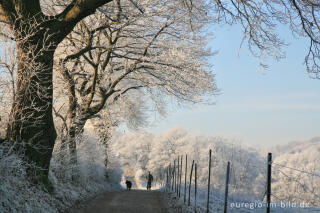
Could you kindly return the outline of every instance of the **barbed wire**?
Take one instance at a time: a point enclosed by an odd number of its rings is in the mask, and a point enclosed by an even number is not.
[[[283,168],[287,168],[287,169],[295,171],[312,176],[320,178],[320,174],[315,173],[301,169],[299,169],[284,165],[276,163],[272,161],[268,163],[270,164],[268,165],[274,165],[272,172],[278,172],[285,176],[286,177],[291,181],[295,182],[300,186],[301,186],[304,191],[309,193],[315,197],[313,199],[319,200],[320,202],[320,195],[319,195],[313,191],[308,188],[308,185],[302,183],[296,178],[291,175],[289,175],[283,171]],[[228,199],[228,203],[242,203],[251,202],[247,200],[240,200],[236,198],[235,198],[233,193],[231,193]],[[263,165],[259,165],[251,164],[248,166],[256,169],[260,172],[262,173],[266,173],[267,172],[263,169],[264,167]],[[211,193],[211,196],[214,201],[223,203],[225,202],[222,197]],[[286,198],[282,198],[278,197],[275,193],[270,195],[275,198],[280,202],[288,202],[290,201]],[[213,183],[213,187],[215,188],[221,186],[221,184]],[[267,191],[265,191],[263,195],[263,197],[261,201],[263,203],[265,197],[267,193]],[[232,172],[233,171],[230,171],[230,177]],[[240,207],[241,209],[244,207]]]
[[[283,198],[280,198],[274,194],[271,194],[271,196],[275,197],[277,199],[282,202],[287,202],[289,201]]]
[[[295,178],[291,176],[279,169],[275,169],[275,168],[271,171],[276,171],[280,173],[289,179],[299,184],[303,189],[303,190],[311,193],[316,197],[320,199],[320,195],[315,194],[315,193],[308,188],[306,184],[302,184],[300,181]]]
[[[306,185],[301,183],[301,182],[296,179],[292,177],[291,177],[282,171],[280,170],[278,171],[288,178],[294,181],[300,185],[301,185],[301,186],[304,190],[309,192],[319,199],[320,201],[320,196],[309,189]]]
[[[320,177],[320,174],[313,173],[303,170],[290,167],[279,164],[273,162],[271,163],[277,166],[290,169],[296,171],[307,174],[318,177]]]

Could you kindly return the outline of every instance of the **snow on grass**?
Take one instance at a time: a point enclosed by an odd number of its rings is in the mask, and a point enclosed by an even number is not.
[[[119,183],[122,174],[122,170],[114,158],[110,158],[107,169],[104,165],[104,158],[96,139],[87,134],[82,141],[79,141],[78,152],[78,159],[79,165],[75,167],[69,165],[66,156],[68,156],[66,150],[61,150],[61,144],[58,143],[54,150],[50,168],[49,177],[54,187],[53,193],[46,192],[42,186],[33,182],[28,176],[26,172],[27,164],[22,160],[22,156],[12,153],[3,151],[8,148],[7,144],[1,144],[0,149],[0,212],[21,213],[19,212],[30,213],[49,213],[62,212],[75,205],[81,200],[85,200],[107,191],[119,190],[121,188]],[[75,174],[77,178],[72,178]]]
[[[0,212],[61,212],[82,201],[108,190],[119,190],[126,179],[133,181],[133,188],[144,189],[147,171],[150,170],[154,177],[153,189],[160,189],[166,180],[166,170],[169,165],[173,166],[173,161],[178,156],[188,154],[188,164],[187,183],[189,183],[190,166],[193,159],[198,166],[197,212],[205,212],[207,195],[208,155],[208,151],[212,148],[212,166],[210,212],[222,212],[224,207],[224,196],[226,165],[229,160],[231,165],[228,212],[235,213],[241,212],[256,213],[265,212],[266,166],[266,157],[256,150],[221,137],[206,136],[194,134],[178,128],[175,128],[159,135],[155,135],[142,131],[121,135],[114,135],[113,140],[107,153],[103,153],[105,149],[97,142],[98,138],[94,135],[92,130],[85,131],[82,140],[77,141],[79,166],[75,167],[68,165],[68,151],[62,148],[61,142],[56,144],[51,163],[50,174],[50,179],[54,187],[54,193],[45,192],[42,187],[32,182],[27,175],[25,163],[20,156],[13,153],[2,151],[7,147],[0,145]],[[311,206],[319,206],[319,190],[320,178],[288,168],[273,165],[272,196],[273,207],[271,212],[288,213],[320,212],[320,208],[296,208],[301,204],[307,204]],[[320,146],[319,139],[304,143],[297,143],[278,149],[274,156],[274,163],[314,173],[319,173],[319,158]],[[183,206],[184,184],[184,172],[182,173],[181,199],[171,192],[170,199],[174,201],[174,209],[187,213],[194,211],[194,186],[191,187],[191,206]],[[105,154],[109,157],[108,168],[105,167]],[[183,157],[183,171],[185,162]],[[74,174],[77,178],[73,179]]]
[[[232,196],[228,198],[228,203],[227,207],[228,213],[266,213],[266,202],[264,201],[247,199],[243,197],[238,197]],[[169,199],[165,199],[168,205],[171,209],[174,209],[178,212],[191,213],[195,212],[195,205],[194,192],[191,193],[190,206],[188,206],[188,193],[186,199],[186,203],[184,203],[184,192],[182,189],[180,199],[177,195],[175,191],[171,191],[171,189],[163,188],[162,191],[167,191],[169,195]],[[271,212],[278,213],[303,213],[320,212],[320,208],[314,207],[310,207],[306,206],[306,203],[277,202],[272,202],[271,207]],[[224,194],[217,190],[210,194],[209,213],[215,213],[224,212]],[[196,209],[198,213],[202,213],[206,212],[207,200],[207,188],[200,188],[198,192]]]

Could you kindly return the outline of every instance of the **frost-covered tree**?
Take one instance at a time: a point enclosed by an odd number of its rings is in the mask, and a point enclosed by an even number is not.
[[[0,7],[1,34],[7,38],[11,38],[16,43],[17,49],[16,95],[11,115],[8,131],[8,139],[29,142],[26,148],[25,154],[28,159],[36,163],[39,167],[44,168],[37,171],[38,175],[46,179],[56,135],[52,114],[53,92],[52,81],[53,63],[54,53],[58,45],[73,29],[78,22],[87,16],[95,12],[97,8],[109,2],[105,0],[70,1],[69,5],[59,13],[52,16],[46,15],[39,0],[25,1],[0,0]]]
[[[15,87],[16,63],[16,59],[15,55],[16,51],[15,45],[10,45],[8,41],[2,41],[7,44],[5,44],[3,50],[3,54],[0,55],[0,68],[1,72],[0,79],[0,121],[0,136],[2,141],[6,135],[5,129],[6,130],[10,113],[8,109],[12,108],[12,104],[14,103],[15,95]]]
[[[84,88],[88,104],[83,105],[84,114],[80,113],[85,117],[96,112],[106,102],[108,95],[117,95],[112,90],[123,84],[129,87],[122,87],[121,93],[130,87],[142,86],[151,81],[145,75],[155,70],[165,70],[153,76],[154,84],[164,82],[169,83],[163,87],[162,91],[182,99],[190,97],[189,89],[193,87],[193,82],[175,85],[171,83],[184,77],[180,72],[176,73],[176,66],[168,66],[168,69],[159,69],[159,67],[174,63],[178,56],[184,64],[176,63],[177,66],[193,66],[195,70],[199,70],[198,64],[185,64],[188,58],[198,57],[201,52],[190,52],[194,45],[188,41],[199,29],[197,25],[207,19],[216,26],[239,23],[243,28],[244,41],[247,41],[250,49],[256,56],[272,55],[276,58],[283,56],[281,49],[283,42],[278,36],[275,30],[278,23],[290,25],[291,29],[296,35],[310,38],[310,45],[306,60],[308,71],[318,77],[319,69],[319,25],[317,20],[319,16],[320,7],[318,1],[278,0],[271,1],[265,0],[248,0],[244,1],[232,0],[215,0],[205,1],[181,0],[177,1],[169,0],[127,0],[97,0],[71,0],[62,2],[41,0],[24,1],[0,0],[0,9],[1,37],[12,40],[16,46],[17,71],[15,77],[15,98],[9,119],[7,138],[12,141],[18,140],[21,148],[22,141],[26,142],[26,157],[44,169],[37,171],[47,177],[51,155],[56,137],[56,132],[52,115],[53,93],[53,67],[56,49],[72,31],[76,34],[80,31],[74,29],[78,25],[81,33],[95,39],[101,36],[109,37],[112,45],[104,45],[111,47],[115,41],[117,32],[128,32],[130,36],[127,41],[119,42],[116,50],[106,48],[98,54],[105,54],[112,51],[114,55],[111,60],[106,63],[119,73],[118,78],[122,80],[127,78],[124,84],[115,81],[108,87],[101,89],[85,83]],[[78,75],[80,82],[85,82],[90,77],[97,80],[98,75],[91,74],[96,66],[97,55],[93,54],[87,58],[87,65],[81,65],[88,73]],[[87,31],[84,26],[92,20],[97,20],[91,14],[99,15],[105,23],[103,30],[92,28]],[[82,35],[72,36],[76,51],[82,49],[89,54],[93,46],[88,43],[88,49],[83,48],[85,42],[77,40]],[[189,30],[178,41],[182,27],[189,23]],[[142,84],[135,84],[137,79],[131,77],[133,73],[142,70],[139,81]],[[103,104],[96,103],[95,95],[94,91],[99,91]],[[160,42],[177,47],[169,49],[159,46]],[[198,72],[188,72],[189,77],[196,79]],[[94,23],[94,27],[101,26],[99,21]],[[202,37],[195,39],[201,45]],[[69,67],[62,63],[60,67],[70,69]],[[121,41],[129,35],[122,34]],[[138,46],[142,43],[151,45]],[[153,95],[161,95],[156,91]],[[122,63],[124,57],[127,63]],[[136,35],[136,39],[129,39]],[[153,47],[160,47],[161,51]],[[145,55],[154,56],[149,58]],[[141,17],[141,21],[136,20]]]
[[[105,30],[95,29],[89,29],[89,33],[95,38],[95,42],[99,41],[99,37],[104,35],[107,39],[101,40],[101,45],[107,45],[115,42],[116,34],[113,30],[119,32],[124,28],[119,21],[127,22],[125,26],[132,23],[125,16],[129,17],[130,13],[135,10],[132,17],[133,24],[125,30],[130,30],[127,35],[122,33],[124,37],[131,33],[131,37],[138,32],[141,23],[134,15],[149,14],[155,17],[141,21],[148,21],[141,35],[137,34],[137,44],[131,41],[130,45],[121,42],[127,50],[140,43],[145,39],[140,36],[146,36],[144,46],[136,53],[137,58],[120,51],[112,51],[123,57],[127,57],[127,63],[120,64],[124,61],[118,61],[114,55],[111,63],[109,63],[109,56],[104,56],[105,64],[99,64],[103,69],[107,68],[110,72],[110,66],[116,65],[118,76],[114,75],[110,85],[105,88],[95,87],[95,82],[90,86],[85,83],[90,78],[91,72],[90,59],[84,67],[89,69],[87,73],[83,73],[78,76],[84,87],[85,93],[89,91],[89,95],[87,103],[76,110],[83,110],[77,118],[78,121],[83,121],[97,113],[105,104],[108,97],[117,92],[116,98],[137,85],[121,82],[129,88],[123,87],[120,93],[116,86],[120,85],[119,81],[138,69],[150,70],[156,67],[148,67],[148,61],[143,57],[152,53],[154,41],[164,29],[173,26],[170,19],[165,22],[166,18],[154,15],[166,6],[171,4],[171,12],[175,12],[174,8],[178,8],[173,2],[157,1],[115,1],[116,8],[106,0],[66,1],[61,1],[33,1],[29,2],[4,0],[0,3],[1,36],[6,39],[11,39],[17,46],[16,56],[17,62],[17,69],[15,78],[16,84],[16,94],[9,120],[7,139],[13,141],[20,141],[20,147],[24,147],[26,157],[42,168],[37,173],[41,176],[47,176],[52,151],[56,137],[56,131],[54,126],[52,114],[53,94],[53,68],[55,53],[59,45],[73,30],[75,36],[79,31],[74,30],[78,23],[79,28],[87,21],[95,21],[93,17],[86,18],[94,13],[100,20],[97,24]],[[75,40],[68,40],[75,43],[75,49],[81,50],[84,43]],[[182,7],[180,11],[192,20],[193,12],[187,13],[186,7]],[[96,88],[102,101],[94,106],[90,105],[96,102],[95,96]],[[112,29],[109,35],[105,34],[115,20],[117,27]],[[105,74],[96,72],[95,81],[100,81],[100,75]],[[202,6],[197,10],[203,12],[206,3],[202,1]],[[105,48],[99,48],[103,54],[110,52]],[[74,114],[70,113],[70,120],[74,123]],[[159,61],[158,66],[171,62]],[[104,80],[108,82],[108,76],[103,76]],[[173,87],[164,88],[169,92]],[[156,77],[163,80],[161,75]],[[174,38],[175,35],[166,34]],[[167,68],[168,72],[174,68]],[[65,66],[65,61],[60,68]],[[97,34],[91,32],[97,30]],[[103,21],[105,25],[100,25]],[[74,103],[71,107],[76,107]]]
[[[257,199],[261,199],[265,191],[265,181],[266,179],[264,167],[266,163],[257,151],[251,149],[232,142],[227,139],[219,137],[199,135],[188,132],[180,128],[174,128],[158,135],[154,135],[146,132],[135,132],[126,134],[121,137],[113,139],[112,145],[121,160],[121,163],[135,171],[135,182],[144,182],[144,177],[140,177],[141,173],[145,174],[149,169],[160,182],[166,181],[166,170],[171,163],[171,169],[175,159],[177,164],[177,157],[183,155],[183,178],[185,167],[185,155],[188,154],[188,175],[190,175],[191,163],[194,159],[198,166],[198,183],[200,188],[207,188],[208,173],[209,149],[212,149],[212,181],[216,196],[220,196],[224,190],[225,182],[226,162],[231,161],[230,193],[234,196],[245,196]]]
[[[320,169],[319,165],[320,161],[319,155],[320,147],[319,138],[315,138],[309,141],[295,142],[284,146],[278,147],[275,153],[273,168],[273,178],[272,189],[274,193],[274,200],[280,201],[284,200],[297,203],[308,203],[313,206],[319,206],[320,202],[319,198],[320,194],[319,186],[320,182],[320,177],[319,173]]]
[[[198,7],[192,11],[180,6],[173,2],[169,2],[164,5],[162,1],[140,1],[138,6],[129,1],[115,2],[114,7],[103,8],[93,16],[86,19],[62,42],[57,55],[57,68],[63,79],[64,91],[67,91],[68,101],[65,112],[60,118],[66,118],[68,141],[72,162],[76,162],[76,137],[80,135],[87,120],[96,117],[103,109],[108,110],[114,105],[118,106],[130,104],[130,109],[124,110],[137,116],[128,118],[137,124],[143,122],[140,115],[144,115],[139,110],[146,109],[153,105],[160,111],[164,101],[169,98],[179,103],[188,102],[197,103],[204,102],[204,96],[213,94],[217,91],[210,68],[207,63],[207,58],[211,53],[206,46],[206,39],[203,33],[204,28],[209,22],[204,5],[197,3]],[[114,120],[111,116],[104,119]],[[141,102],[142,98],[149,101]]]

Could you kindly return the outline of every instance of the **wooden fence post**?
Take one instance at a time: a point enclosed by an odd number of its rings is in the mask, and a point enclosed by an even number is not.
[[[174,164],[172,174],[172,178],[173,176],[172,181],[172,188],[171,186],[173,192],[174,190],[174,185],[175,171],[175,161],[174,159]]]
[[[272,158],[272,153],[268,153],[268,161],[267,170],[268,168],[267,173],[267,213],[270,213],[271,208],[270,203],[271,205],[271,174]]]
[[[208,187],[207,202],[207,208],[206,213],[209,213],[209,209],[210,193],[210,187],[211,171],[211,161],[212,151],[210,148],[209,155],[209,167],[208,182]]]
[[[169,189],[171,189],[172,185],[172,173],[173,169],[171,165],[171,162],[170,164],[170,176],[169,185]]]
[[[174,193],[175,185],[174,186],[175,181],[174,183],[175,179],[174,181],[176,174],[176,160],[174,160],[173,163],[173,169],[172,178],[173,176],[172,183],[173,187],[172,190]]]
[[[189,188],[188,204],[189,207],[190,205],[190,195],[191,191],[192,177],[193,168],[194,164],[194,160],[193,159],[192,163],[190,175]]]
[[[178,160],[177,165],[177,169],[176,182],[176,186],[175,189],[177,197],[178,195],[178,183],[179,179],[180,167],[180,157],[178,156],[177,162]]]
[[[184,204],[186,201],[186,194],[187,180],[187,153],[186,156],[185,161],[186,159],[185,166],[185,180],[184,195]]]
[[[195,213],[197,212],[197,164],[195,164]]]
[[[224,209],[224,213],[227,213],[228,199],[228,192],[229,180],[230,166],[230,162],[228,162],[227,165],[226,179],[225,194]]]
[[[166,183],[166,187],[168,187],[169,179],[169,165],[167,168],[167,176]]]
[[[172,173],[171,162],[169,165],[169,187],[168,185],[169,189],[169,191],[171,187]]]
[[[183,159],[183,156],[181,156],[180,170],[179,183],[179,199],[181,196],[181,182],[182,180],[181,181],[182,175],[182,169],[183,161],[182,163]]]

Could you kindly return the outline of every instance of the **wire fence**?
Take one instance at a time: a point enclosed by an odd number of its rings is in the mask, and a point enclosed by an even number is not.
[[[163,180],[165,179],[164,184],[167,190],[175,194],[175,196],[196,212],[225,212],[264,212],[268,213],[273,212],[320,212],[320,208],[315,206],[311,207],[308,203],[301,207],[301,203],[306,202],[301,199],[296,198],[289,193],[283,196],[277,194],[277,189],[271,186],[277,182],[277,178],[281,177],[286,179],[289,183],[296,183],[296,188],[301,188],[304,192],[313,197],[313,204],[320,205],[320,197],[319,192],[312,189],[305,183],[298,179],[298,175],[289,174],[288,171],[292,171],[298,173],[320,179],[320,174],[303,169],[295,168],[272,161],[272,153],[268,154],[267,164],[265,168],[266,173],[265,190],[261,200],[247,199],[238,196],[234,197],[236,189],[231,189],[231,196],[229,187],[230,183],[230,166],[232,171],[232,166],[230,162],[227,163],[225,178],[225,186],[219,186],[213,181],[211,172],[212,162],[210,149],[209,158],[208,166],[207,183],[207,190],[202,183],[199,191],[199,177],[197,171],[199,163],[194,160],[190,161],[188,155],[180,156],[171,163],[164,170]],[[251,165],[259,170],[264,169],[259,166]],[[214,190],[218,188],[225,188],[224,193],[220,190]],[[199,202],[199,197],[201,201],[207,200],[204,202]],[[231,204],[241,204],[231,206]],[[254,204],[254,208],[251,208],[252,204]]]

